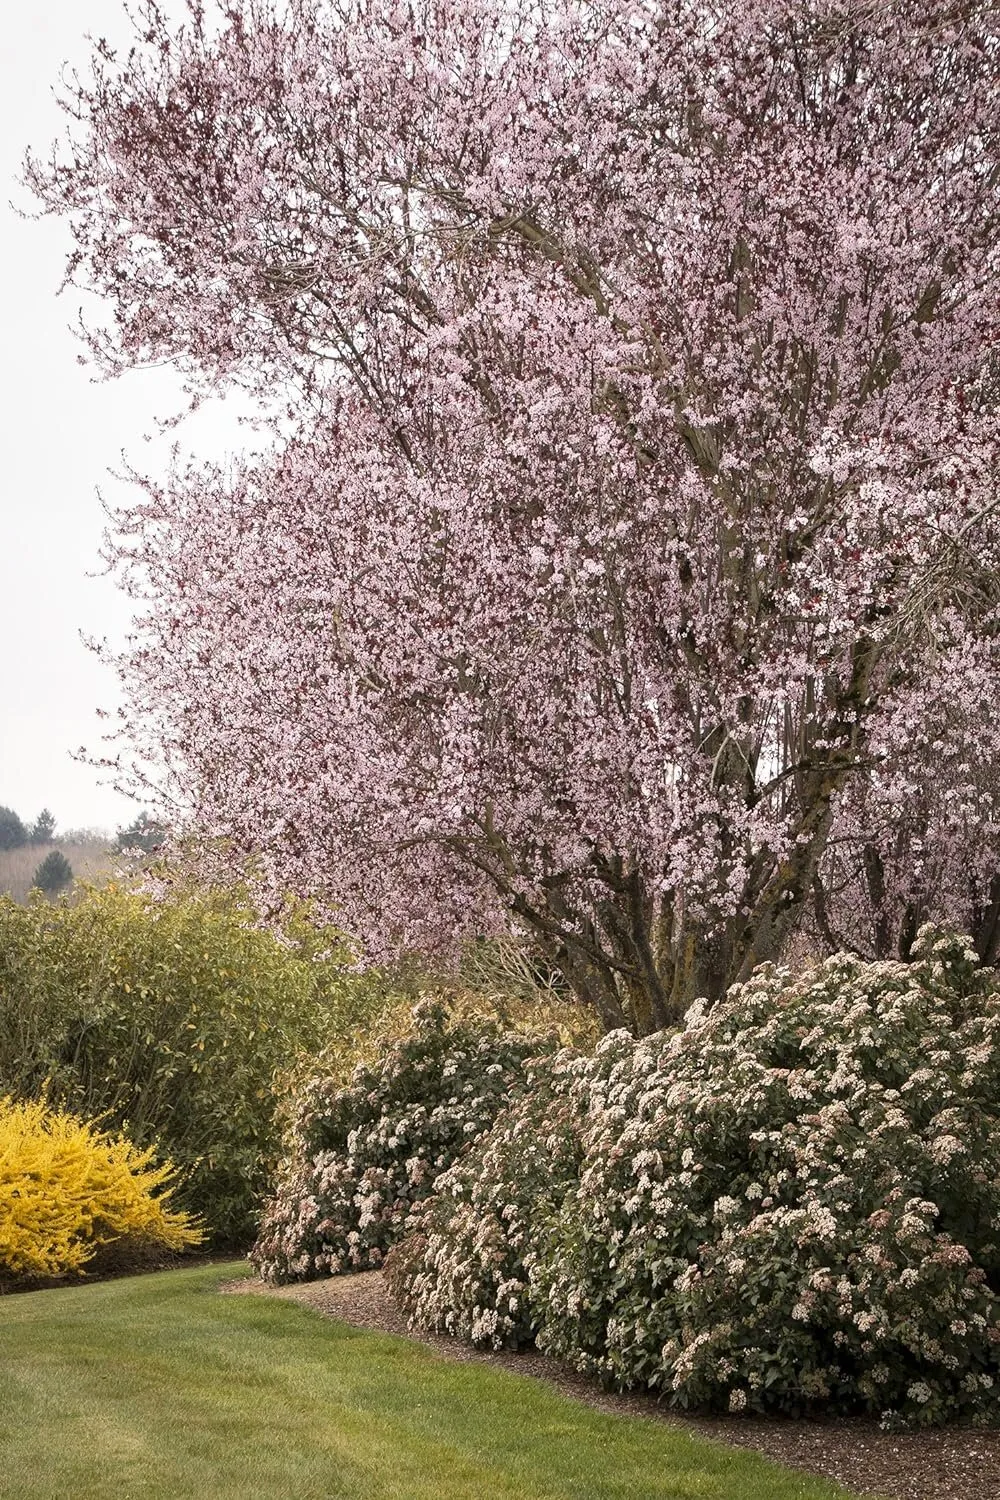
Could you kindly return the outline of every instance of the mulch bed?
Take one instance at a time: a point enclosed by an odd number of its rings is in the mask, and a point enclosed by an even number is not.
[[[371,1272],[279,1287],[268,1286],[254,1277],[222,1284],[222,1292],[264,1294],[296,1300],[355,1327],[412,1337],[448,1359],[481,1362],[545,1380],[570,1396],[602,1411],[648,1417],[680,1425],[700,1436],[757,1451],[788,1466],[835,1479],[859,1495],[894,1500],[997,1500],[1000,1495],[1000,1430],[952,1428],[914,1433],[884,1433],[874,1421],[862,1419],[810,1420],[768,1420],[757,1418],[689,1418],[666,1412],[653,1395],[614,1395],[556,1361],[532,1351],[514,1354],[479,1350],[445,1336],[409,1333],[405,1318],[388,1296],[381,1273]]]

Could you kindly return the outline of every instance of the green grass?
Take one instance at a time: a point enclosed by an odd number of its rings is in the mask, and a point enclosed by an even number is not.
[[[5,1298],[0,1303],[0,1496],[26,1500],[352,1500],[791,1500],[833,1500],[847,1493],[827,1482],[783,1470],[754,1455],[706,1443],[658,1421],[605,1415],[561,1396],[541,1382],[476,1365],[444,1361],[413,1341],[356,1331],[287,1300],[217,1295],[218,1281],[246,1271],[240,1264],[177,1271]]]

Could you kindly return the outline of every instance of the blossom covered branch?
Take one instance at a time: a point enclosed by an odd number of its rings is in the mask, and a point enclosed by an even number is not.
[[[693,0],[664,5],[233,0],[209,18],[195,2],[182,29],[147,5],[126,59],[98,47],[93,78],[70,87],[70,141],[28,174],[45,207],[68,216],[76,240],[70,275],[99,292],[113,316],[90,335],[92,354],[111,372],[169,358],[198,390],[238,383],[268,401],[283,393],[273,453],[229,471],[182,466],[122,518],[115,551],[126,583],[147,603],[123,667],[131,723],[152,726],[200,824],[263,856],[269,880],[320,896],[377,951],[524,925],[610,1026],[659,1027],[776,953],[807,912],[831,936],[884,950],[926,915],[986,914],[996,868],[997,513],[998,37],[991,7],[948,0],[754,0],[739,9]]]

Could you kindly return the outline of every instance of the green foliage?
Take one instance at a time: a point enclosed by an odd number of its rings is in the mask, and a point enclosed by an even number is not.
[[[37,899],[26,908],[0,897],[0,1090],[22,1098],[36,1097],[48,1079],[51,1099],[127,1134],[138,1146],[157,1145],[175,1161],[183,1180],[177,1201],[203,1218],[217,1243],[246,1244],[254,1233],[257,1206],[271,1180],[280,1145],[278,1103],[287,1073],[321,1050],[328,1039],[365,1026],[386,1002],[383,982],[352,973],[349,953],[302,918],[290,921],[284,939],[256,925],[252,911],[233,894],[174,891],[160,900],[112,885],[87,892],[75,907]]]
[[[33,1100],[44,1092],[48,1078],[61,1078],[69,1029],[79,1010],[75,990],[64,983],[61,976],[62,948],[56,923],[60,910],[36,899],[29,906],[21,905],[6,895],[0,897],[0,1093]]]
[[[637,1040],[621,1030],[604,1038],[586,1061],[557,1060],[551,1083],[561,1107],[528,1119],[521,1104],[443,1183],[423,1212],[425,1240],[401,1248],[396,1289],[419,1322],[469,1329],[485,1342],[518,1341],[534,1331],[539,1347],[619,1387],[651,1386],[681,1407],[738,1411],[867,1411],[891,1425],[992,1417],[1000,1375],[1000,986],[963,940],[924,928],[911,965],[833,958],[798,979],[768,964],[708,1013],[694,1006],[682,1031]],[[541,1175],[550,1118],[560,1118],[570,1135],[556,1155],[569,1164],[578,1127],[579,1180]]]
[[[118,830],[115,842],[116,850],[121,851],[138,849],[149,854],[156,852],[164,843],[166,831],[162,824],[153,819],[146,811],[142,811],[129,826]]]
[[[57,849],[52,849],[39,864],[33,876],[33,886],[47,894],[54,894],[70,885],[73,879],[72,867],[63,853]]]
[[[51,811],[46,808],[40,812],[33,825],[30,832],[30,841],[34,844],[44,844],[49,843],[53,840],[55,829],[55,819]]]
[[[27,831],[20,817],[11,809],[5,806],[0,806],[0,851],[4,851],[19,848],[27,842],[28,836]]]
[[[412,1206],[428,1194],[437,1175],[453,1163],[491,1123],[506,1100],[524,1088],[524,1059],[557,1040],[534,1032],[504,1030],[492,1016],[456,1014],[439,1001],[424,1000],[412,1012],[411,1025],[372,1062],[358,1062],[346,1084],[340,1074],[314,1076],[302,1090],[293,1129],[290,1155],[282,1170],[276,1195],[266,1211],[251,1259],[265,1278],[280,1281],[377,1266],[405,1228]]]

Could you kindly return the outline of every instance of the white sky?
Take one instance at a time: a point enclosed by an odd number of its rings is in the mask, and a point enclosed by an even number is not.
[[[27,146],[42,154],[64,125],[52,94],[64,62],[83,66],[89,54],[85,33],[123,44],[130,34],[119,0],[45,0],[45,5],[14,5],[6,12],[0,62],[0,267],[3,289],[0,310],[3,385],[0,412],[0,801],[29,821],[48,805],[61,828],[98,827],[109,831],[132,820],[138,807],[101,784],[100,773],[70,757],[82,745],[99,752],[102,727],[94,710],[113,708],[119,699],[114,674],[83,646],[79,633],[120,642],[128,626],[129,604],[107,578],[94,577],[104,520],[96,488],[114,503],[128,494],[107,472],[120,467],[122,452],[146,473],[162,470],[171,440],[205,454],[218,455],[238,442],[235,424],[224,412],[202,411],[165,441],[155,434],[154,416],[169,416],[181,407],[178,382],[169,371],[146,371],[101,384],[76,361],[81,348],[69,329],[84,299],[75,290],[56,296],[69,243],[68,225],[57,219],[25,223],[9,204],[31,209],[31,200],[16,181]]]

